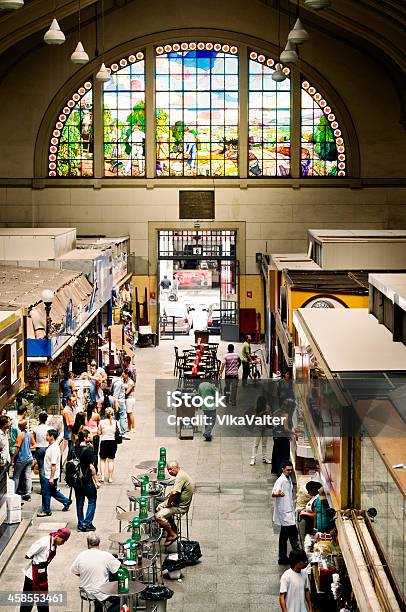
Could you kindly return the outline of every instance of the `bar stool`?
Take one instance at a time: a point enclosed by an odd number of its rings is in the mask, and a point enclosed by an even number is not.
[[[91,595],[84,589],[81,587],[79,587],[79,593],[81,601],[81,612],[84,612],[84,606],[86,601],[88,605],[88,612],[91,612],[92,608],[92,604],[93,604],[93,608],[94,610],[94,606],[95,598]],[[99,602],[102,606],[103,611],[107,611],[106,605],[102,602]]]
[[[182,538],[182,518],[185,517],[186,519],[186,538],[189,539],[189,523],[188,519],[189,509],[184,513],[174,514],[173,517],[175,521],[177,532],[178,540],[179,542]]]

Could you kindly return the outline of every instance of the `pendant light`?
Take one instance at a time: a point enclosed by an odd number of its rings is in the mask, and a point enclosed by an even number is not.
[[[12,10],[16,10],[22,8],[24,5],[24,0],[0,0],[0,9]]]
[[[98,82],[105,83],[110,81],[111,76],[110,69],[105,66],[104,59],[104,0],[101,0],[101,18],[102,34],[101,38],[102,48],[102,62],[101,66],[99,70],[96,74],[95,78]]]
[[[283,81],[287,78],[283,71],[281,63],[277,63],[275,67],[275,69],[272,75],[272,80],[279,83]],[[278,7],[278,46],[279,52],[281,48],[280,41],[280,2],[279,0]]]
[[[293,44],[288,40],[284,50],[280,55],[280,61],[283,63],[296,63],[298,60],[298,55],[295,49]]]
[[[57,20],[54,18],[51,23],[50,27],[44,36],[44,42],[49,45],[60,45],[64,43],[66,39],[64,34],[61,30]]]
[[[308,40],[309,36],[308,32],[304,29],[299,17],[298,17],[293,28],[289,33],[288,37],[288,41],[294,44],[300,44]]]
[[[305,6],[308,8],[315,10],[321,10],[325,8],[328,8],[331,4],[331,0],[305,0]]]
[[[82,65],[80,64],[85,64],[89,61],[89,57],[87,53],[86,53],[80,40],[81,30],[81,19],[80,15],[81,11],[81,7],[80,0],[78,0],[78,35],[79,41],[74,52],[72,53],[71,58],[72,63]]]

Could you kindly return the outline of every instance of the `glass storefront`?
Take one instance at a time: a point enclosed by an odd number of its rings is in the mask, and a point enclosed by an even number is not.
[[[377,514],[372,525],[375,534],[401,594],[404,598],[406,594],[406,545],[405,541],[406,529],[406,505],[404,496],[394,481],[389,471],[375,447],[371,438],[365,434],[362,439],[361,454],[361,501],[362,509],[366,511],[371,508],[376,508]]]

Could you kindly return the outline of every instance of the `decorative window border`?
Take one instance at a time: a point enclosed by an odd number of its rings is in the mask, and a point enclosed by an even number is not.
[[[158,56],[164,54],[172,52],[203,50],[213,51],[233,54],[234,55],[238,55],[238,46],[211,42],[197,42],[193,41],[187,42],[162,45],[155,47],[155,51]]]
[[[109,67],[112,74],[117,72],[128,65],[135,63],[139,61],[145,60],[145,56],[144,52],[140,51],[136,53],[128,55],[127,57],[122,58],[117,62],[113,62]]]
[[[277,62],[272,58],[260,53],[258,53],[255,51],[250,51],[249,56],[249,60],[257,61],[257,62],[265,65],[271,68],[274,68],[278,62]],[[286,76],[289,76],[291,71],[290,70],[287,66],[283,66],[283,64],[281,64],[283,67],[283,71]]]
[[[57,170],[57,161],[61,135],[66,122],[71,112],[80,101],[93,87],[91,80],[88,80],[83,83],[66,103],[58,117],[53,128],[49,146],[48,161],[48,173],[50,178],[58,177]],[[94,175],[94,169],[90,177],[90,178]],[[93,159],[93,169],[94,167],[94,157]],[[61,177],[65,179],[70,177]]]
[[[337,176],[341,178],[347,176],[346,168],[347,168],[346,150],[345,141],[342,135],[342,130],[334,112],[323,95],[307,80],[302,77],[301,88],[307,92],[314,100],[323,111],[328,121],[334,136],[338,154],[337,169]]]

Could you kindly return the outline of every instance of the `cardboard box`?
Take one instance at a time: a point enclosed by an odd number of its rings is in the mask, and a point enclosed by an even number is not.
[[[21,508],[20,510],[16,509],[17,510],[8,510],[7,512],[6,523],[9,524],[13,524],[20,523],[22,519],[21,516]]]
[[[21,496],[16,494],[7,494],[6,497],[7,509],[8,511],[21,510]]]

